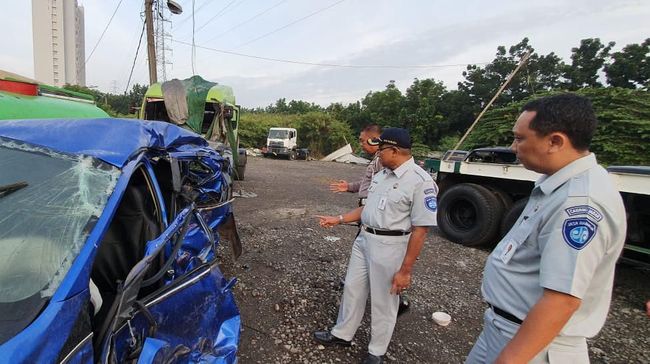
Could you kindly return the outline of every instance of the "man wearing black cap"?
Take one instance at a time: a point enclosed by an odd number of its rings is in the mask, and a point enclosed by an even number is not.
[[[438,189],[430,175],[414,163],[411,153],[411,140],[407,130],[399,128],[387,128],[379,137],[371,141],[379,146],[379,157],[385,169],[374,176],[368,190],[366,205],[339,216],[318,216],[322,227],[331,227],[342,223],[361,221],[362,229],[354,243],[348,267],[342,301],[336,325],[331,331],[319,331],[314,333],[315,340],[323,344],[349,346],[353,337],[361,322],[369,292],[371,300],[371,338],[368,348],[368,355],[362,363],[382,363],[396,322],[399,302],[398,295],[410,286],[412,268],[423,246],[429,226],[436,226],[437,195]]]

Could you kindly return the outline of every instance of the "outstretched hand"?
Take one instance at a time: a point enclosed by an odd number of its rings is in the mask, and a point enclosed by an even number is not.
[[[339,218],[335,216],[326,216],[316,215],[315,217],[319,218],[319,225],[322,227],[330,228],[340,223]]]
[[[338,193],[339,192],[347,192],[348,190],[348,182],[344,180],[339,180],[341,181],[331,183],[329,187],[330,191]]]

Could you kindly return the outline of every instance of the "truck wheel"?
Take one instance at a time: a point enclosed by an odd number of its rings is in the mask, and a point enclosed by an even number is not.
[[[515,223],[523,211],[529,198],[522,198],[514,203],[509,210],[505,213],[500,226],[500,231],[501,237],[505,236],[509,231]]]
[[[491,186],[484,186],[487,188],[501,201],[504,207],[504,212],[508,211],[511,207],[513,204],[513,199],[505,192],[501,189],[497,187]]]
[[[288,159],[291,160],[295,160],[296,158],[296,152],[297,151],[293,150],[289,152]]]
[[[503,204],[499,198],[487,188],[476,184],[465,183],[453,186],[443,193],[440,201],[438,215],[438,224],[443,233],[452,241],[467,246],[478,246],[493,242],[499,230],[499,223],[503,213]]]
[[[236,166],[236,180],[242,181],[245,177],[245,173],[246,165],[238,165],[240,166]]]

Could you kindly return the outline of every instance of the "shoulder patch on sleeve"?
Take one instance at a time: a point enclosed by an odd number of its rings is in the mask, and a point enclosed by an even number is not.
[[[576,206],[572,206],[564,209],[568,216],[586,215],[592,218],[598,222],[603,219],[603,215],[596,209],[588,205],[578,205]]]
[[[425,195],[426,194],[436,194],[436,189],[434,188],[428,188],[423,191]]]
[[[567,244],[574,249],[579,250],[583,249],[594,237],[598,228],[597,224],[586,218],[569,218],[564,221],[562,230],[564,239]]]
[[[437,210],[437,198],[434,196],[426,196],[424,199],[424,203],[426,208],[431,211],[434,212],[438,211]]]

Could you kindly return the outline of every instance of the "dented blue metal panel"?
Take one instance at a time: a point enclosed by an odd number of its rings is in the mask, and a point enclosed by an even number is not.
[[[207,142],[197,134],[169,123],[164,122],[127,119],[103,118],[105,119],[51,119],[29,120],[8,120],[0,123],[0,136],[18,140],[72,154],[81,154],[95,157],[119,168],[123,167],[133,154],[144,149],[183,150],[189,145],[207,147]]]
[[[87,120],[21,120],[0,122],[0,136],[48,148],[70,154],[79,154],[95,157],[121,169],[121,174],[107,202],[65,277],[41,314],[24,330],[0,346],[0,357],[11,362],[58,362],[65,358],[73,363],[93,362],[92,340],[75,342],[89,336],[89,332],[75,332],[86,323],[78,320],[87,312],[89,300],[88,283],[93,262],[99,246],[114,216],[133,173],[140,165],[144,165],[153,180],[152,186],[164,217],[166,210],[161,191],[150,164],[151,157],[175,154],[188,160],[199,159],[213,171],[209,174],[199,176],[204,183],[198,188],[200,201],[209,200],[208,195],[226,192],[226,177],[221,170],[221,156],[213,150],[207,148],[207,142],[194,133],[167,123],[133,120],[111,119]],[[226,280],[218,268],[213,251],[202,260],[196,258],[209,244],[200,225],[193,221],[184,237],[182,248],[173,259],[177,271],[162,292],[146,299],[159,327],[155,338],[145,338],[139,363],[153,362],[160,358],[180,354],[173,349],[183,345],[190,349],[180,361],[194,363],[235,363],[239,339],[240,317],[231,289],[236,280]],[[231,204],[227,203],[217,208],[204,210],[199,212],[215,236],[215,247],[220,242],[216,229],[233,213]],[[128,331],[121,328],[114,337],[126,340],[116,340],[116,352],[124,354]],[[139,328],[139,332],[145,332],[148,325],[140,312],[131,322]],[[189,258],[190,264],[181,264],[183,255]]]
[[[162,341],[175,352],[184,352],[185,354],[177,356],[173,362],[197,363],[235,363],[239,341],[240,315],[231,290],[234,282],[226,280],[216,264],[198,269],[185,280],[188,284],[171,286],[167,292],[164,301],[154,301],[144,304],[156,319],[158,325],[155,338]],[[124,325],[113,337],[118,352],[127,353],[125,348],[130,337],[128,325]],[[138,312],[130,322],[134,332],[146,332],[149,328],[147,321],[142,313]],[[115,358],[119,362],[124,362],[125,356]],[[172,358],[168,355],[165,359]]]

